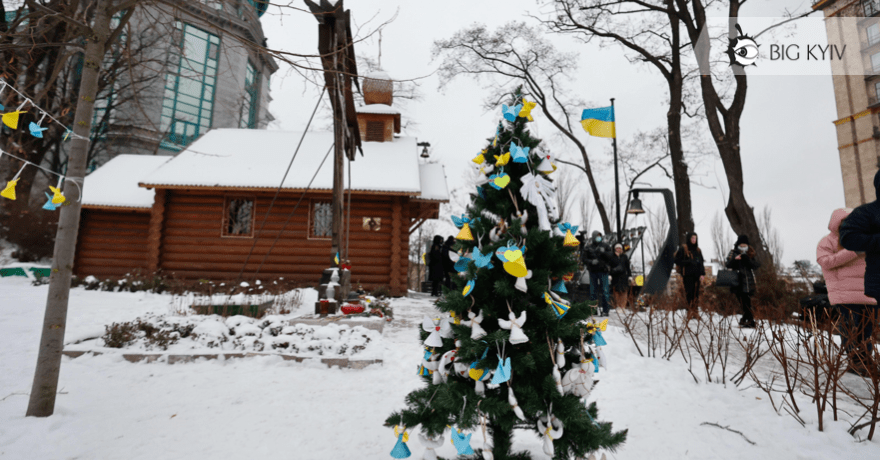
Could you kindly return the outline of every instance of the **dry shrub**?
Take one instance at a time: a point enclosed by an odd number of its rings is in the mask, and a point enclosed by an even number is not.
[[[16,247],[11,256],[21,262],[32,262],[52,258],[59,211],[49,211],[41,209],[42,204],[36,203],[25,206],[16,203],[8,205],[0,214],[0,239],[4,239]]]

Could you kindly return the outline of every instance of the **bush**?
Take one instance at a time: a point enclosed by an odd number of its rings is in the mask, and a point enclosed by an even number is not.
[[[389,297],[391,296],[391,292],[390,287],[386,286],[380,286],[376,288],[369,294],[377,298]]]
[[[105,326],[105,333],[102,337],[106,347],[115,348],[123,348],[131,344],[138,338],[137,333],[138,328],[136,324],[131,322],[125,322],[123,323],[114,323],[109,326]]]

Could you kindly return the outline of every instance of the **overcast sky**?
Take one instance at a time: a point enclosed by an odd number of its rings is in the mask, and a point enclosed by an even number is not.
[[[741,145],[746,197],[757,213],[767,204],[772,208],[773,222],[783,239],[785,264],[801,259],[815,260],[815,246],[826,233],[831,211],[844,205],[842,181],[833,120],[837,118],[830,76],[755,76],[749,78],[747,102],[742,121]],[[355,22],[367,29],[396,15],[397,19],[382,32],[382,66],[393,79],[406,79],[429,76],[421,81],[424,100],[406,104],[404,116],[419,124],[405,134],[432,143],[432,159],[444,164],[450,189],[465,186],[464,174],[471,160],[493,134],[501,111],[484,112],[482,102],[488,93],[472,80],[459,79],[440,92],[435,71],[439,63],[430,61],[433,40],[448,38],[461,28],[483,22],[492,30],[512,20],[529,20],[525,14],[541,15],[535,0],[449,0],[441,2],[386,0],[347,0],[344,5],[352,11]],[[648,66],[629,64],[618,46],[583,45],[565,37],[551,37],[560,50],[580,53],[578,79],[570,86],[594,107],[608,105],[608,98],[615,97],[618,140],[623,143],[637,131],[666,125],[666,84],[660,75]],[[302,77],[283,68],[273,76],[270,110],[277,119],[269,128],[302,131],[321,90],[305,83]],[[694,217],[705,254],[713,256],[709,227],[715,212],[723,212],[727,197],[724,172],[713,143],[707,143],[707,156],[694,174],[708,187],[692,187]],[[274,6],[261,20],[271,48],[300,53],[317,52],[317,23],[311,15],[288,11],[283,17]],[[743,7],[742,16],[780,16],[784,9],[806,11],[809,1],[754,0]],[[610,162],[609,139],[592,138],[580,132],[594,162]],[[602,195],[613,193],[613,170],[607,166],[598,174]],[[537,136],[547,139],[555,134],[551,126],[538,115],[532,129]],[[377,56],[380,47],[376,39],[357,44],[357,53]],[[553,151],[562,158],[580,158],[573,145],[559,144]],[[672,188],[670,180],[656,174],[648,179],[652,186]],[[643,200],[648,207],[660,206],[659,196]]]

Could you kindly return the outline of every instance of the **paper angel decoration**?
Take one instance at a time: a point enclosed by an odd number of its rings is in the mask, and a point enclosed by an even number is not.
[[[531,114],[531,110],[535,108],[538,103],[527,101],[524,97],[522,107],[518,115],[520,117],[527,118],[530,122],[534,120]]]
[[[50,189],[53,193],[51,200],[53,204],[61,204],[65,202],[66,198],[61,191],[60,188],[49,186]]]
[[[516,416],[521,420],[525,421],[526,419],[522,410],[519,406],[517,400],[511,387],[509,387],[508,396],[508,401]]]
[[[510,154],[514,163],[528,163],[530,147],[522,147],[514,143],[513,143],[510,150]]]
[[[453,334],[451,327],[446,318],[432,318],[425,316],[423,320],[422,327],[429,334],[424,343],[426,346],[437,347],[442,347],[443,343],[442,338],[451,338]]]
[[[539,172],[543,174],[548,175],[556,171],[557,167],[552,160],[552,155],[545,152],[542,156],[542,160],[536,168]]]
[[[563,318],[570,308],[569,306],[562,302],[558,301],[551,297],[551,293],[545,292],[544,297],[546,303],[551,306],[558,319]]]
[[[465,298],[466,297],[472,293],[475,287],[475,279],[471,279],[473,280],[469,280],[463,290],[462,294]]]
[[[479,361],[471,363],[468,370],[468,376],[476,382],[475,390],[476,394],[481,395],[485,394],[485,386],[483,382],[490,379],[492,371],[488,369],[479,368],[478,365]],[[484,351],[481,360],[485,359],[488,349]]]
[[[518,318],[512,311],[509,314],[509,320],[498,319],[499,327],[510,331],[509,342],[514,345],[527,342],[530,340],[523,331],[522,327],[525,323],[527,318],[527,314],[526,310],[523,310]]]
[[[522,104],[518,104],[514,106],[507,106],[506,104],[502,104],[502,111],[503,117],[507,120],[514,123],[516,119],[522,109]]]
[[[509,244],[508,246],[504,246],[496,250],[495,254],[503,263],[504,270],[509,274],[515,277],[520,278],[528,276],[528,270],[526,266],[524,257],[523,250],[514,244]]]
[[[596,330],[596,331],[593,335],[593,343],[597,346],[601,347],[607,345],[607,343],[604,338],[602,334],[601,330]]]
[[[460,218],[455,216],[451,216],[453,222],[456,227],[462,229],[456,237],[456,239],[472,241],[474,239],[469,225],[471,222],[475,222],[480,218],[471,219],[463,214]]]
[[[12,200],[16,200],[15,188],[19,179],[15,178],[7,183],[6,187],[0,192],[0,196]]]
[[[31,135],[37,138],[43,138],[43,131],[47,131],[48,127],[43,127],[37,123],[33,122],[29,122],[29,130]]]
[[[394,431],[397,438],[397,442],[392,450],[390,454],[393,458],[400,459],[407,458],[411,456],[411,452],[406,444],[409,438],[408,433],[406,433],[406,428],[401,429],[397,426],[395,426]]]
[[[565,375],[562,380],[563,389],[565,394],[573,394],[581,398],[587,397],[593,386],[592,370],[590,363],[581,354],[581,360],[580,364],[575,364]]]
[[[565,347],[561,339],[558,339],[556,350],[556,356],[555,360],[557,367],[562,368],[566,365],[565,354]]]
[[[480,154],[475,157],[475,158],[471,160],[476,164],[478,165],[482,165],[485,161],[485,154],[487,153],[487,149],[483,149]]]
[[[16,111],[6,113],[2,115],[2,122],[7,126],[13,129],[18,129],[19,116],[21,113],[25,113],[25,111],[16,110]]]
[[[500,172],[489,176],[489,185],[496,190],[500,190],[506,187],[510,183],[511,179],[509,175],[503,172]]]
[[[527,270],[526,276],[522,277],[517,277],[517,281],[515,283],[514,287],[518,290],[524,293],[527,293],[528,289],[526,282],[526,280],[531,279],[533,274],[532,270]]]
[[[480,310],[479,314],[475,314],[472,312],[468,312],[469,321],[465,321],[466,325],[471,326],[471,339],[476,340],[481,338],[486,335],[486,331],[481,327],[481,323],[483,320],[482,310]]]
[[[563,245],[569,247],[575,247],[579,246],[580,242],[572,235],[578,231],[578,226],[573,226],[569,223],[558,223],[558,227],[561,232],[565,232],[564,240]]]
[[[558,366],[553,366],[552,371],[552,375],[556,388],[560,395],[564,395],[564,392],[562,382],[562,377]]]
[[[567,288],[564,281],[563,280],[559,280],[552,288],[553,291],[565,294],[569,293],[568,292]]]
[[[536,207],[538,214],[538,218],[539,226],[542,231],[551,231],[550,216],[548,209],[556,199],[555,190],[550,182],[543,177],[533,174],[527,174],[522,177],[522,184],[520,191],[523,198]]]
[[[53,202],[52,198],[49,194],[44,192],[46,196],[48,201],[42,206],[42,209],[50,211],[54,211],[57,209],[58,205],[54,203]]]
[[[496,160],[495,166],[499,167],[507,165],[510,159],[510,152],[508,152],[501,155],[493,155]]]
[[[486,184],[490,182],[489,176],[495,169],[494,165],[490,165],[482,166],[479,171],[480,175],[476,181],[476,185],[479,187]]]
[[[603,368],[608,369],[607,364],[607,359],[601,347],[595,347],[595,351],[596,361],[598,365],[599,366]]]
[[[502,359],[502,355],[498,355],[499,363],[494,372],[494,374],[490,383],[494,385],[499,385],[510,380],[511,374],[511,363],[510,356]]]
[[[546,454],[552,457],[554,456],[554,449],[553,440],[560,439],[564,432],[562,422],[553,415],[548,413],[549,414],[538,418],[537,425],[539,432],[542,433],[543,441],[543,449]]]
[[[453,349],[446,352],[442,355],[438,363],[437,370],[434,372],[432,381],[434,385],[437,385],[446,382],[449,372],[449,366],[453,365],[458,350]]]
[[[520,212],[515,212],[510,219],[511,221],[516,220],[520,220],[520,225],[521,233],[524,237],[527,233],[527,229],[526,224],[528,220],[529,216],[527,210],[524,210]]]
[[[423,456],[423,460],[437,460],[437,455],[435,449],[441,447],[444,441],[442,433],[438,438],[433,438],[425,436],[420,433],[419,436],[422,445],[425,446],[426,450]]]
[[[472,455],[476,453],[473,450],[470,445],[470,440],[472,436],[472,433],[465,435],[462,433],[460,429],[451,428],[451,439],[452,443],[457,450],[459,455]]]

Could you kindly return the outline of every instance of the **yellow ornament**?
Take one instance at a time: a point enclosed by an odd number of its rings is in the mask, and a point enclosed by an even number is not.
[[[496,166],[502,166],[507,165],[510,159],[510,152],[508,152],[501,155],[495,155],[494,157],[496,160]]]
[[[480,165],[484,163],[485,161],[485,154],[487,153],[487,149],[484,149],[480,154],[473,159],[472,160],[475,164]]]
[[[26,112],[22,111],[19,111],[17,110],[12,112],[6,113],[2,115],[2,122],[7,126],[13,129],[17,129],[19,120],[19,114]]]
[[[52,204],[60,204],[65,202],[66,198],[62,193],[60,189],[52,186],[49,186],[50,190],[53,192],[53,196],[51,200]]]
[[[600,323],[598,327],[600,331],[606,331],[608,322],[608,319],[605,319]]]
[[[468,223],[464,223],[459,233],[456,237],[456,239],[470,241],[474,239]]]
[[[504,257],[506,258],[508,262],[514,262],[522,258],[523,254],[521,250],[519,249],[515,249],[517,250],[506,250],[504,253]]]
[[[484,374],[485,374],[485,370],[484,369],[474,368],[470,368],[468,372],[468,375],[474,380],[479,381]]]
[[[16,196],[15,187],[18,181],[18,177],[8,182],[4,190],[0,192],[0,196],[4,197],[11,200],[16,200]]]
[[[564,239],[563,245],[569,247],[575,247],[579,246],[580,242],[573,236],[570,230],[566,230],[566,233]]]
[[[528,271],[524,261],[524,257],[519,257],[518,259],[511,261],[503,263],[503,267],[507,273],[517,278],[523,278],[528,276]]]
[[[509,184],[511,180],[510,176],[506,174],[502,176],[498,176],[493,179],[494,184],[499,190],[504,188]]]
[[[398,425],[395,425],[394,429],[395,437],[399,436],[401,431],[403,431],[403,435],[402,442],[405,442],[404,443],[409,441],[409,437],[405,427],[401,429],[400,429]]]
[[[535,102],[530,102],[523,98],[523,106],[518,115],[520,117],[527,118],[529,122],[534,120],[530,113],[532,109],[536,107],[537,103]]]

